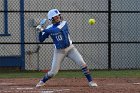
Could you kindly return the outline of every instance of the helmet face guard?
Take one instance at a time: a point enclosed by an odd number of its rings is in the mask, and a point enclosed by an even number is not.
[[[48,14],[48,19],[51,21],[54,19],[52,18],[61,14],[57,9],[53,9],[49,11]]]

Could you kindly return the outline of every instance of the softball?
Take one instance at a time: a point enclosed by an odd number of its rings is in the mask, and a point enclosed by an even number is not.
[[[90,25],[94,25],[96,22],[96,20],[94,19],[89,19],[89,23]]]

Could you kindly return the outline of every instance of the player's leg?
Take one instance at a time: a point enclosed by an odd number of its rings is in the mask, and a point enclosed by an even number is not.
[[[71,49],[68,53],[68,57],[78,64],[82,69],[82,71],[86,77],[89,82],[92,81],[92,77],[91,77],[88,69],[87,66],[79,52],[78,52],[76,48]]]
[[[42,80],[44,82],[45,82],[49,79],[56,75],[57,74],[59,69],[60,69],[60,65],[63,60],[64,60],[65,54],[61,51],[56,49],[54,52],[54,54],[52,64],[51,70],[47,73],[46,74]]]
[[[81,55],[75,47],[71,49],[68,53],[68,57],[78,64],[81,68],[82,66],[82,71],[83,73],[86,77],[89,83],[89,86],[93,86],[94,87],[98,85],[95,83],[93,83],[93,80],[91,76],[88,68]]]
[[[57,74],[60,68],[60,65],[62,61],[63,61],[65,56],[64,52],[56,49],[55,48],[52,62],[52,65],[51,70],[47,73],[45,75],[41,81],[40,79],[40,82],[35,86],[38,87],[45,85],[45,82]]]

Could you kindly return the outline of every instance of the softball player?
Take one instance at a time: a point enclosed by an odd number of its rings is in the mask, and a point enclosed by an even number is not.
[[[60,65],[62,61],[63,61],[65,57],[69,57],[71,59],[75,62],[81,67],[82,71],[86,77],[88,81],[89,86],[92,87],[96,87],[97,85],[98,84],[94,83],[87,67],[87,66],[82,57],[75,47],[72,43],[72,39],[71,41],[69,33],[68,25],[66,21],[63,21],[63,19],[60,12],[56,9],[53,9],[48,12],[48,19],[53,23],[50,25],[46,27],[48,28],[43,29],[40,24],[35,28],[39,30],[40,30],[39,35],[39,41],[42,42],[47,38],[50,36],[52,38],[54,45],[54,53],[53,57],[51,70],[47,73],[46,74],[39,82],[36,86],[36,87],[40,87],[45,85],[45,82],[57,74],[60,68]]]

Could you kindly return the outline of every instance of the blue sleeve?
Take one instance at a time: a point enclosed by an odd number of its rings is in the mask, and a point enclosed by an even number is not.
[[[42,42],[47,38],[49,37],[49,31],[46,29],[43,30],[43,31],[39,33],[39,41]]]

